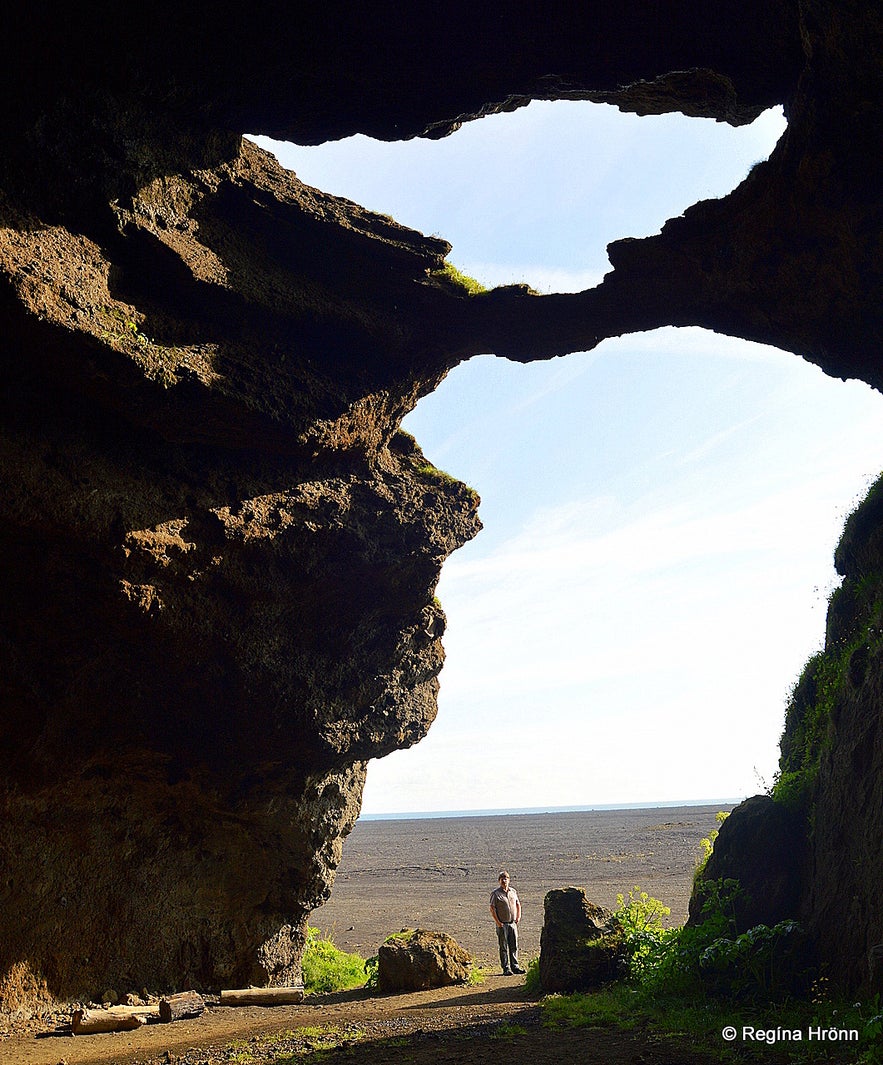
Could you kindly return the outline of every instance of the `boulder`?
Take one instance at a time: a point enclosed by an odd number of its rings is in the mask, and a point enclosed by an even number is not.
[[[757,795],[740,803],[723,823],[714,845],[714,849],[702,873],[697,877],[689,905],[689,924],[702,924],[704,898],[703,883],[716,880],[733,879],[740,881],[741,892],[734,901],[735,930],[740,933],[759,925],[773,926],[784,920],[797,916],[801,865],[805,850],[804,830],[800,818],[767,795]]]
[[[573,992],[597,987],[615,977],[622,952],[622,938],[614,923],[612,912],[588,900],[583,888],[570,887],[550,891],[545,897],[539,971],[541,988],[547,992]]]
[[[466,982],[474,962],[472,956],[457,944],[452,937],[442,932],[419,929],[407,931],[391,938],[378,949],[378,989],[383,992],[423,990]]]

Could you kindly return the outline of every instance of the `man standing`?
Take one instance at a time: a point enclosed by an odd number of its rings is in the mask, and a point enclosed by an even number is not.
[[[522,974],[526,971],[518,965],[517,925],[521,917],[521,906],[516,891],[510,887],[510,878],[507,870],[499,873],[499,887],[490,895],[490,911],[497,927],[497,931],[501,964],[504,975]]]

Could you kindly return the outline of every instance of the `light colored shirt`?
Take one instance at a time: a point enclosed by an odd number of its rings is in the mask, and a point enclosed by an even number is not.
[[[496,914],[499,921],[503,923],[515,922],[517,918],[518,900],[517,894],[514,888],[510,887],[507,892],[498,887],[490,896],[490,903]]]

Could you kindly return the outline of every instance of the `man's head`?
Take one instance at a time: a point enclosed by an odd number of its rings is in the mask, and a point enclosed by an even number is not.
[[[504,890],[508,888],[510,879],[508,871],[503,870],[499,873],[499,877],[498,877],[500,885]]]

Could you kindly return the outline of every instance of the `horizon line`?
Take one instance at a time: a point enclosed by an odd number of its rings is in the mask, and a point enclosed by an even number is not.
[[[358,820],[370,821],[383,820],[412,820],[475,817],[516,816],[521,815],[616,811],[708,806],[736,806],[748,796],[737,798],[697,799],[632,802],[598,803],[586,805],[565,805],[561,806],[545,805],[516,808],[498,808],[430,811],[408,811],[361,813]]]

